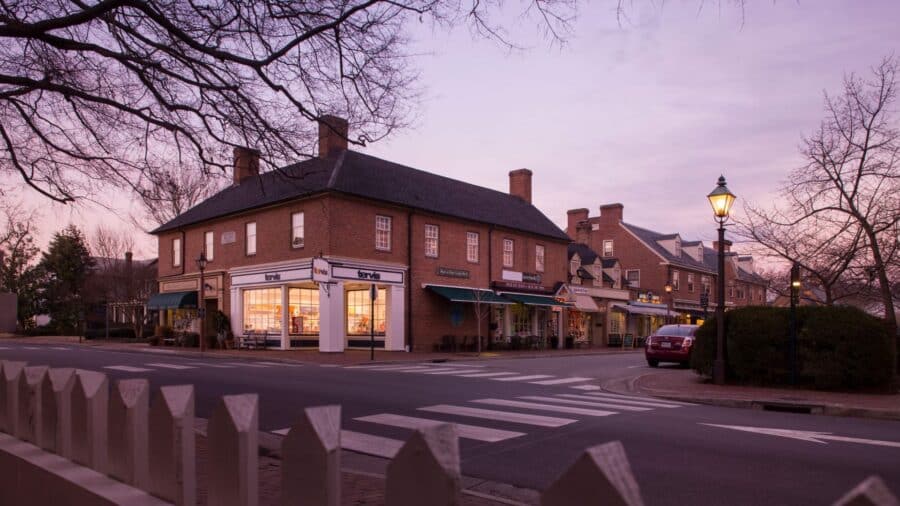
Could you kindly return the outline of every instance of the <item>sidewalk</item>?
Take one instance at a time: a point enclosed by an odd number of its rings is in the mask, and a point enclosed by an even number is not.
[[[666,370],[644,374],[626,381],[612,382],[603,386],[606,389],[623,393],[636,393],[673,400],[703,404],[768,410],[896,420],[900,420],[900,394],[886,395],[854,393],[731,385],[717,386],[690,370]]]

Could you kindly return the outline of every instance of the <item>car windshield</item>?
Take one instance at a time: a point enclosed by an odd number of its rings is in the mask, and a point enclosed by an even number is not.
[[[661,327],[656,331],[656,335],[675,336],[684,336],[686,337],[693,336],[698,326],[690,325],[666,325]]]

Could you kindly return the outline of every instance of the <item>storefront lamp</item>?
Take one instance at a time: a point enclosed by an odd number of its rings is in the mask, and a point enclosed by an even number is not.
[[[707,197],[714,211],[714,215],[720,222],[724,222],[729,216],[731,208],[737,197],[729,191],[726,185],[726,181],[724,176],[720,176],[716,187]]]
[[[666,293],[671,293],[673,288],[671,284],[666,284],[664,288]]]
[[[205,255],[205,252],[201,251],[200,255],[196,260],[196,262],[198,269],[202,271],[206,269],[208,261]]]

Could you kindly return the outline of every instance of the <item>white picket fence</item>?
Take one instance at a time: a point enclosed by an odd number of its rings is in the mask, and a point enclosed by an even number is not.
[[[197,503],[197,470],[194,424],[194,386],[162,386],[152,400],[147,379],[122,379],[111,385],[104,373],[67,368],[29,367],[24,362],[0,361],[0,432],[0,491],[0,505],[193,505]],[[253,506],[259,504],[258,461],[258,397],[254,394],[223,396],[207,424],[208,455],[204,462],[208,479],[208,504],[220,506]],[[281,504],[337,506],[341,503],[340,406],[307,407],[282,442]],[[458,440],[455,425],[446,424],[414,432],[387,467],[385,501],[388,506],[459,505],[461,476]],[[644,504],[622,444],[616,441],[589,448],[540,498],[542,506],[617,505],[638,506]],[[841,505],[897,506],[897,500],[878,477],[870,477],[834,504]]]

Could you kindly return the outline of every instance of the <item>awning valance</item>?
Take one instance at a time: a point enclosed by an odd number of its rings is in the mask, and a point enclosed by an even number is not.
[[[574,302],[574,307],[580,311],[585,312],[600,312],[599,308],[592,298],[588,295],[576,295]]]
[[[198,295],[196,291],[179,292],[159,293],[151,295],[147,304],[148,309],[170,309],[197,308]]]
[[[505,298],[518,303],[535,306],[570,306],[570,304],[556,300],[554,297],[528,294],[501,292],[500,294]]]
[[[465,287],[455,287],[431,285],[425,285],[428,289],[448,300],[454,302],[474,303],[478,302],[490,304],[510,304],[513,302],[495,294],[493,291],[484,289],[477,289]]]
[[[642,306],[627,304],[614,303],[613,306],[626,311],[631,314],[636,314],[658,316],[666,316],[670,312],[665,308]]]

